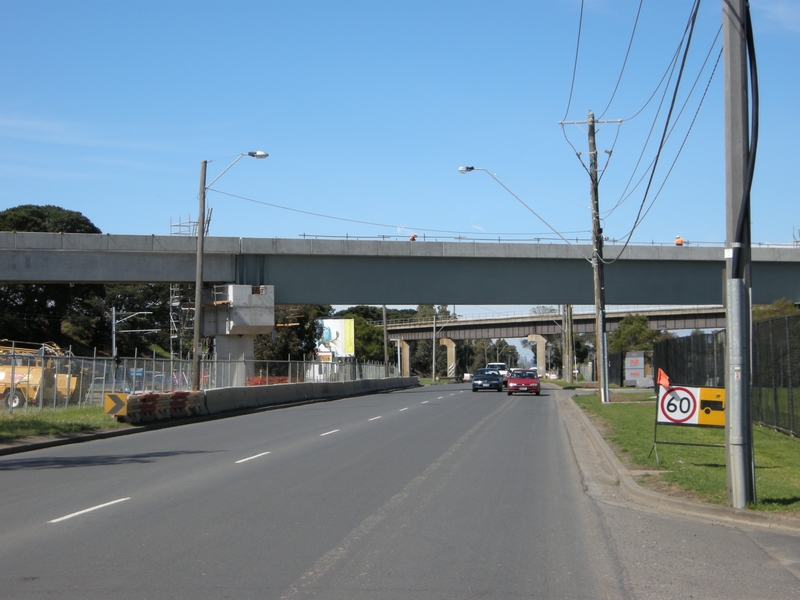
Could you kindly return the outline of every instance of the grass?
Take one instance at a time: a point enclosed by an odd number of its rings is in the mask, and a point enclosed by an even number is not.
[[[670,426],[659,425],[657,433],[659,465],[652,450],[654,437],[655,401],[638,402],[627,396],[628,403],[613,402],[601,405],[595,394],[577,396],[573,399],[587,413],[600,417],[610,431],[605,438],[615,445],[623,461],[631,465],[662,470],[659,480],[694,493],[703,501],[723,505],[727,503],[725,449],[718,447],[667,445],[660,442],[675,442],[705,444],[725,444],[725,429]],[[750,508],[763,511],[800,513],[800,440],[764,427],[754,426],[753,431],[756,473],[756,491],[757,503]]]
[[[66,408],[45,408],[41,411],[37,408],[17,409],[10,415],[4,409],[0,414],[0,442],[7,442],[30,436],[37,436],[58,435],[79,432],[89,432],[121,427],[130,427],[104,414],[102,406],[84,407],[71,406]]]

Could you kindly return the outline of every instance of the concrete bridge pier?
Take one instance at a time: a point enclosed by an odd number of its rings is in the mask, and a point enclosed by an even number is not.
[[[542,336],[538,334],[528,334],[528,341],[536,344],[536,348],[535,353],[537,370],[540,377],[544,375],[546,371],[546,339]]]
[[[456,344],[452,339],[446,338],[441,338],[439,341],[439,345],[444,345],[447,349],[447,377],[453,379],[456,375]]]
[[[406,377],[410,376],[410,347],[407,341],[401,339],[399,342],[401,354],[401,370],[402,376]]]

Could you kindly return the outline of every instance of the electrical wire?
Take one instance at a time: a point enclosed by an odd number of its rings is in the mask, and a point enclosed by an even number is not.
[[[599,121],[606,113],[610,107],[618,90],[629,57],[640,15],[643,3],[643,0],[640,0],[635,21],[624,60],[621,69],[616,85],[607,105],[598,118]]]
[[[732,258],[730,278],[743,279],[746,274],[741,255],[742,251],[741,245],[745,237],[745,229],[747,228],[747,242],[749,246],[750,197],[754,173],[759,133],[759,100],[757,67],[751,16],[749,7],[749,3],[745,3],[744,25],[750,76],[750,86],[752,94],[751,111],[751,130],[747,165],[736,229],[732,245]]]
[[[414,231],[459,235],[475,235],[475,231],[469,232],[436,229],[418,228],[401,225],[395,225],[364,221],[312,212],[253,199],[211,188],[206,191],[213,191],[220,194],[253,203],[316,217],[378,227]],[[501,232],[481,232],[481,235],[490,236],[512,236],[527,235],[531,236],[544,235],[535,233]],[[564,233],[573,234],[588,233],[584,230],[566,232]],[[524,206],[533,212],[525,203],[519,200]]]
[[[573,71],[570,90],[567,106],[563,120],[566,120],[569,111],[574,90],[577,68],[582,29],[582,24],[585,0],[581,0],[581,7],[579,21],[578,33],[573,67]]]
[[[669,109],[662,134],[662,138],[657,151],[653,167],[650,172],[650,177],[646,188],[633,226],[622,248],[616,258],[611,261],[602,261],[606,264],[610,264],[619,259],[629,244],[633,233],[641,222],[641,216],[658,164],[659,159],[666,140],[665,136],[667,135],[673,110],[675,105],[690,47],[700,3],[700,0],[696,0],[690,18],[690,22],[689,31],[685,48]]]
[[[579,53],[582,30],[582,25],[585,0],[581,0],[581,6],[578,31],[572,77],[567,107],[562,121],[565,121],[568,115],[574,91],[577,68]],[[567,143],[571,146],[584,170],[589,174],[589,172],[586,166],[583,162],[580,157],[581,154],[568,138],[563,122],[561,123],[562,133]]]
[[[705,90],[688,129],[672,163],[658,190],[651,201],[648,207],[642,215],[643,220],[653,207],[655,200],[659,197],[679,158],[691,132],[696,121],[697,117],[706,97],[709,88],[722,56],[722,49],[720,49],[717,60],[710,76]]]
[[[721,26],[718,30],[716,35],[702,64],[686,98],[665,140],[665,141],[669,139],[688,104],[688,102],[693,94],[703,72],[711,56],[711,54],[721,34],[722,29]],[[615,210],[631,197],[647,175],[647,173],[653,164],[652,160],[650,164],[631,191],[626,194],[633,178],[633,174],[626,187],[617,203],[609,210],[602,213],[602,218],[607,218],[611,216]],[[711,82],[712,81],[719,63],[722,53],[722,49],[720,49],[718,53],[717,59],[707,83],[706,87],[689,129],[690,132],[706,96]],[[639,163],[643,156],[643,152],[640,156],[633,173],[637,172]],[[669,173],[662,183],[662,188],[669,175]],[[682,148],[686,140],[686,136],[681,147]],[[675,163],[673,161],[673,168]],[[671,166],[670,171],[671,173],[672,168]]]

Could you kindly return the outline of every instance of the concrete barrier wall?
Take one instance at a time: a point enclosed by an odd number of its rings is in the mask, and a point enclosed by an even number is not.
[[[266,386],[241,387],[210,389],[205,391],[205,402],[202,410],[203,414],[216,414],[227,411],[313,401],[329,400],[390,390],[419,386],[419,377],[397,377],[384,379],[344,382],[279,384]]]

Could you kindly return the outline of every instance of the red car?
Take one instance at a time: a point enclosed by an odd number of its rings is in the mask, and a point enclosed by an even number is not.
[[[515,370],[509,373],[507,387],[508,395],[515,393],[526,393],[540,395],[540,383],[537,372],[533,370]]]

